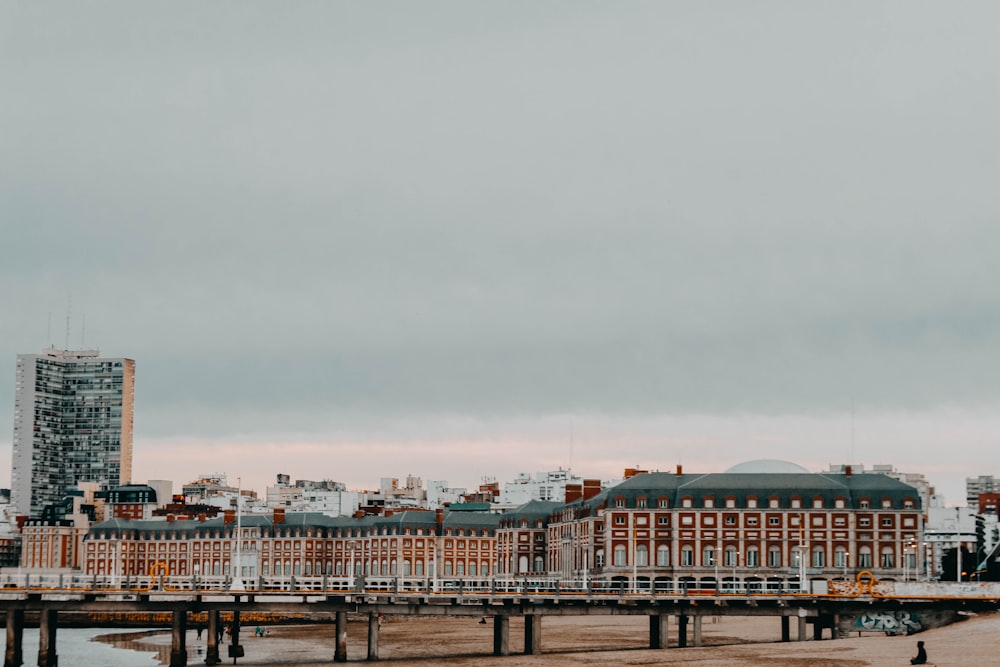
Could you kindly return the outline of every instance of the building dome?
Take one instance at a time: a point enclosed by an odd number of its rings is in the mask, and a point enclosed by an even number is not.
[[[797,474],[808,473],[808,470],[794,463],[786,461],[773,459],[758,459],[740,463],[733,466],[726,470],[725,473],[746,474],[746,473],[761,474]]]

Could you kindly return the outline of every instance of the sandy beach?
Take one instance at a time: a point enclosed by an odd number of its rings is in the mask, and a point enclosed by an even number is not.
[[[931,666],[1000,665],[1000,613],[972,617],[963,622],[914,635],[891,637],[877,633],[832,640],[781,643],[778,619],[721,617],[703,622],[704,647],[696,648],[653,650],[646,648],[648,637],[645,617],[566,618],[548,617],[542,623],[542,655],[528,656],[516,653],[523,650],[523,627],[517,618],[511,620],[511,656],[492,656],[492,624],[481,624],[475,619],[433,619],[387,618],[380,630],[380,661],[418,665],[522,667],[529,666],[560,667],[595,665],[689,665],[697,667],[727,667],[733,665],[753,667],[853,667],[908,665],[918,639],[925,641]],[[246,627],[241,638],[246,654],[237,664],[283,667],[332,663],[335,639],[333,625],[273,626],[268,637],[254,637],[253,627]],[[169,651],[169,631],[115,643],[123,648],[157,652],[165,664]],[[366,661],[367,623],[360,617],[349,623],[348,660]],[[192,630],[189,637],[189,665],[204,664],[204,641],[198,642]],[[671,627],[671,645],[676,641],[676,626]],[[232,664],[222,646],[223,664]]]

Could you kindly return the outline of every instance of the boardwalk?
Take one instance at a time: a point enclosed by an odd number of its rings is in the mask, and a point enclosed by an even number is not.
[[[488,620],[493,655],[508,656],[517,649],[534,656],[543,652],[543,620],[564,617],[645,617],[646,646],[653,649],[703,647],[705,623],[731,617],[769,617],[775,620],[775,638],[782,641],[848,637],[853,631],[907,634],[950,623],[958,612],[981,611],[996,608],[1000,587],[993,584],[949,584],[910,582],[876,582],[868,575],[851,582],[819,582],[816,590],[771,591],[631,590],[610,587],[580,586],[557,580],[492,581],[451,583],[399,580],[346,581],[324,578],[234,582],[208,578],[147,578],[121,582],[106,579],[46,578],[7,582],[0,594],[0,606],[6,613],[7,645],[5,664],[17,665],[24,652],[20,640],[26,613],[39,614],[39,667],[54,667],[59,612],[168,613],[172,623],[171,666],[187,665],[187,633],[190,614],[208,614],[207,664],[216,664],[223,658],[240,656],[240,614],[281,613],[312,616],[330,621],[336,640],[332,660],[348,661],[348,614],[361,614],[367,618],[366,659],[381,658],[381,634],[384,617],[446,617],[457,621]],[[237,640],[222,653],[214,638],[226,612]],[[614,623],[600,624],[611,635]],[[433,643],[433,634],[420,643]]]

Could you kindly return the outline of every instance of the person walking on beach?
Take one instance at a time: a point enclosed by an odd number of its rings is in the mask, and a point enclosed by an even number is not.
[[[925,650],[923,641],[917,641],[917,655],[910,660],[910,665],[921,665],[927,663],[927,655]]]

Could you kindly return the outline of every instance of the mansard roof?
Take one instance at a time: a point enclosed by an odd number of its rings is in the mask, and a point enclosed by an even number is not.
[[[317,512],[286,512],[281,520],[275,525],[273,513],[244,515],[239,519],[242,528],[256,527],[268,531],[276,529],[355,530],[381,529],[394,527],[435,529],[437,524],[436,513],[431,511],[401,511],[388,516],[378,515],[360,517],[342,516],[333,517]],[[189,538],[196,531],[232,531],[235,527],[235,521],[225,525],[223,515],[202,521],[156,519],[148,520],[113,519],[92,525],[88,531],[89,535],[107,534],[112,535],[133,532],[138,535],[166,532]],[[476,512],[452,512],[445,510],[443,514],[443,528],[487,530],[494,531],[499,524],[500,515]]]
[[[638,498],[645,498],[649,503],[665,496],[671,507],[678,507],[686,496],[695,500],[695,506],[701,506],[702,499],[713,498],[717,503],[728,498],[734,498],[738,507],[745,507],[747,499],[753,497],[759,500],[778,498],[781,507],[788,507],[792,498],[809,499],[819,498],[829,505],[837,498],[844,498],[849,506],[854,506],[862,498],[873,500],[890,499],[894,507],[898,507],[904,499],[912,499],[915,507],[919,507],[920,497],[917,489],[885,474],[868,473],[851,475],[839,473],[727,473],[683,474],[653,472],[639,474],[603,491],[587,501],[577,501],[570,505],[597,508],[613,505],[615,499],[623,498],[627,507],[634,507]]]

